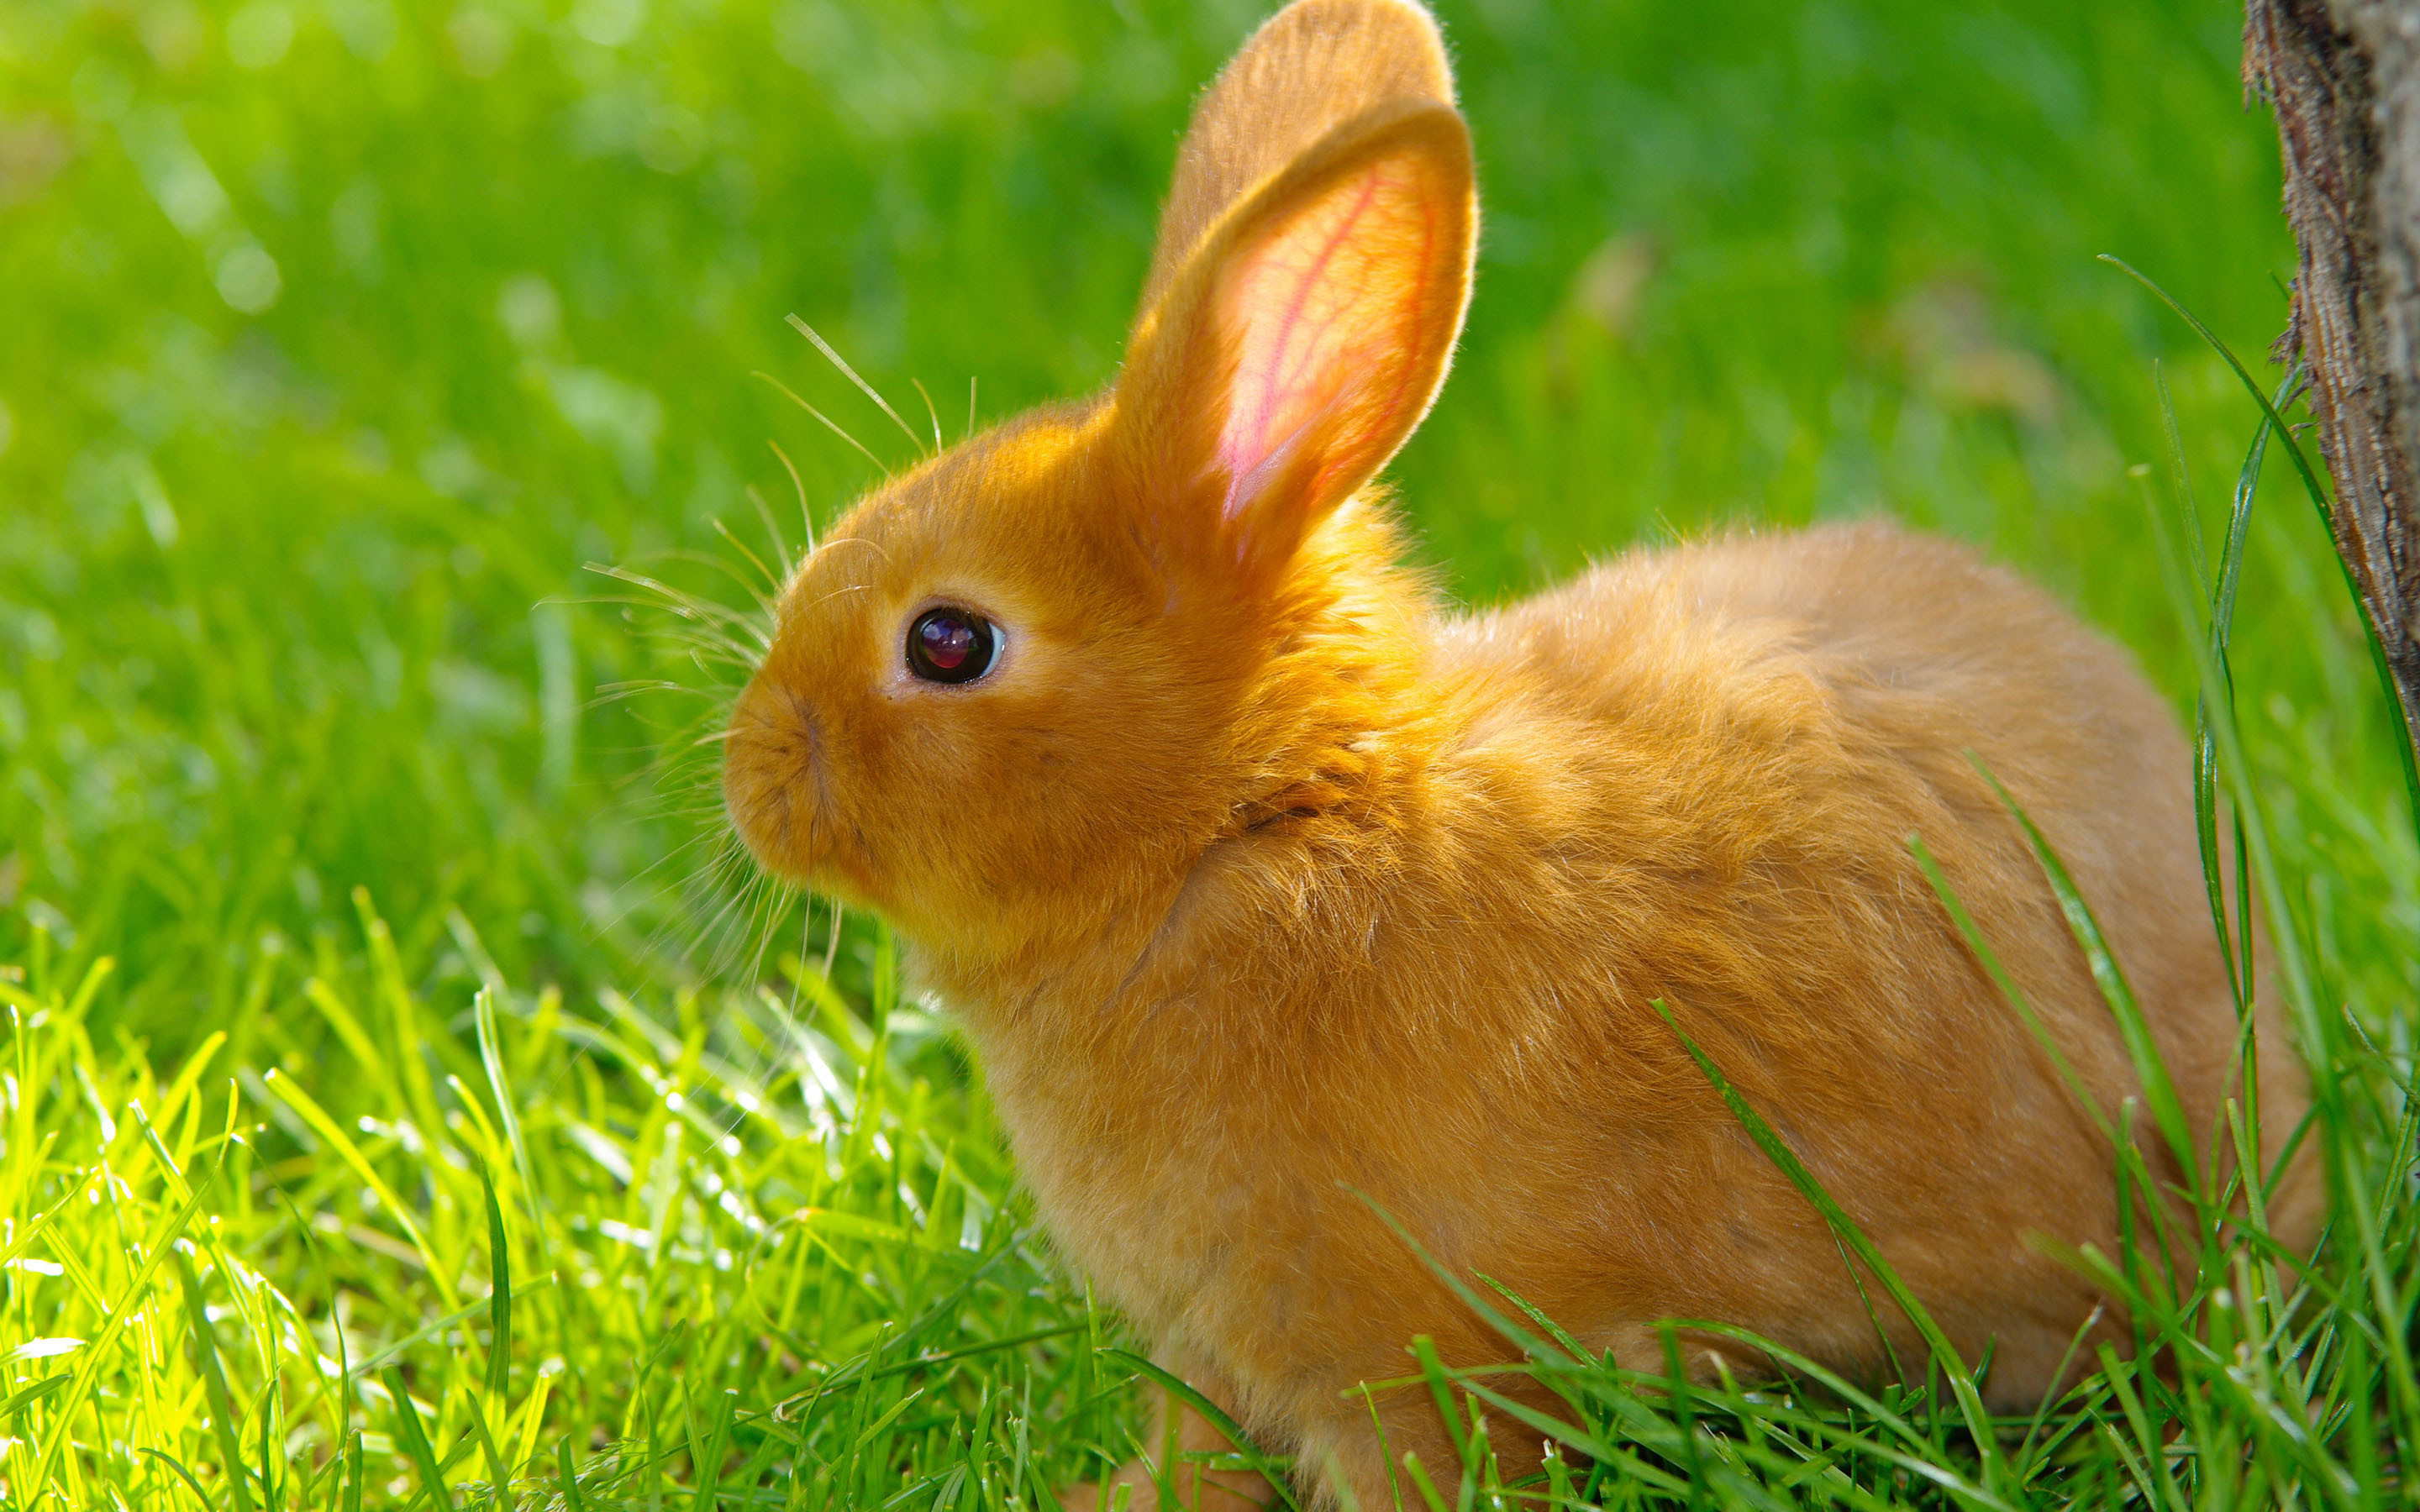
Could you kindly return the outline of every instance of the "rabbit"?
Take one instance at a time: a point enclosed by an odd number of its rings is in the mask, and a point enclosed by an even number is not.
[[[2241,1086],[2235,1002],[2208,914],[2182,733],[2130,659],[2036,590],[1961,547],[1877,522],[1723,535],[1622,555],[1527,602],[1458,613],[1413,566],[1379,471],[1426,413],[1446,375],[1470,295],[1477,221],[1473,156],[1437,27],[1411,0],[1296,0],[1261,26],[1197,104],[1120,372],[1104,393],[1011,419],[876,486],[839,520],[784,585],[769,650],[731,713],[723,779],[728,815],[762,867],[890,918],[969,1041],[1054,1244],[1187,1381],[1294,1466],[1305,1495],[1381,1505],[1406,1450],[1435,1468],[1454,1449],[1425,1391],[1354,1391],[1410,1372],[1406,1343],[1424,1334],[1454,1366],[1516,1354],[1432,1270],[1494,1278],[1625,1367],[1664,1369],[1668,1319],[1734,1323],[1855,1378],[1924,1355],[1910,1321],[1855,1277],[1818,1211],[1744,1131],[1673,1031],[1687,1033],[1871,1239],[2007,1410],[2057,1391],[2071,1340],[2129,1346],[2124,1316],[2054,1250],[2118,1243],[2116,1155],[2096,1121],[2140,1094],[2133,1061],[2025,837],[1969,752],[2018,798],[2066,863],[2138,997],[2198,1134]],[[1980,964],[1909,852],[1919,834],[2081,1083],[2079,1098]],[[2264,999],[2256,1025],[2267,1160],[2308,1095],[2277,1010]],[[1759,1368],[1745,1350],[1686,1335],[1690,1370]],[[2306,1233],[2309,1183],[2288,1180],[2272,1226]],[[1224,1471],[1181,1489],[1265,1496],[1268,1485]],[[1540,1445],[1498,1436],[1508,1474],[1537,1464]],[[1188,1414],[1187,1447],[1224,1443]]]

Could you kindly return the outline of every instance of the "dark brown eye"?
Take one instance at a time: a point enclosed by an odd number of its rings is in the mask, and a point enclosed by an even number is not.
[[[999,637],[995,627],[982,616],[969,609],[944,607],[928,610],[912,623],[907,636],[906,655],[910,670],[922,680],[958,685],[978,679],[988,671],[997,656]]]

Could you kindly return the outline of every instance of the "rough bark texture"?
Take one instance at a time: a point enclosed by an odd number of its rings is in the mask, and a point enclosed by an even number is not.
[[[2333,523],[2336,545],[2368,609],[2402,701],[2408,735],[2420,738],[2420,0],[2249,0],[2245,41],[2245,82],[2273,104],[2283,145],[2286,210],[2301,252],[2290,324],[2279,346],[2307,361],[2322,454],[2337,487]]]

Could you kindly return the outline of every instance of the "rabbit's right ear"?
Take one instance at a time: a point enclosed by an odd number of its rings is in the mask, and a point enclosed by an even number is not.
[[[1263,28],[1205,100],[1185,149],[1185,169],[1164,222],[1157,263],[1115,393],[1112,423],[1131,498],[1178,558],[1228,576],[1259,580],[1283,564],[1316,525],[1379,470],[1421,419],[1444,377],[1467,301],[1476,217],[1470,143],[1450,94],[1433,24],[1404,0],[1302,0]],[[1359,109],[1267,163],[1249,135],[1263,119],[1287,142],[1373,86],[1406,89]],[[1197,228],[1196,211],[1248,174],[1259,175]],[[1350,66],[1361,42],[1378,48],[1366,77]]]

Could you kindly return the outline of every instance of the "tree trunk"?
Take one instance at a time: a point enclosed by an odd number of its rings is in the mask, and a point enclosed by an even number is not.
[[[2322,455],[2336,486],[2332,525],[2336,546],[2366,607],[2401,701],[2407,737],[2420,742],[2420,0],[2249,0],[2245,36],[2245,84],[2273,104],[2283,145],[2286,212],[2301,252],[2289,325],[2278,347],[2306,361]]]

